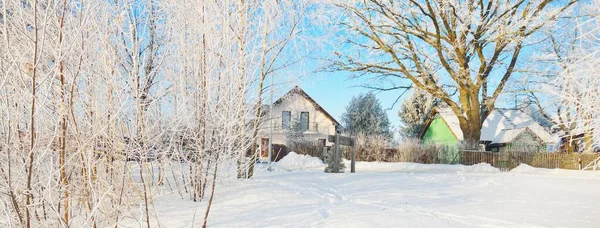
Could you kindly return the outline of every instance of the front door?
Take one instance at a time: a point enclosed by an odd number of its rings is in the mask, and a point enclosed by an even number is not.
[[[318,145],[319,145],[323,147],[327,146],[326,145],[326,139],[318,139]]]
[[[261,141],[261,146],[260,157],[264,158],[268,158],[269,148],[269,138],[262,138]]]

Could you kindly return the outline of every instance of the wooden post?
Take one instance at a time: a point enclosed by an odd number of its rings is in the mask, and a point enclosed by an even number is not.
[[[335,145],[335,147],[333,159],[334,159],[333,168],[334,168],[333,173],[339,173],[339,161],[338,163],[340,147],[339,142],[339,134],[336,130]]]
[[[351,150],[352,150],[351,155],[351,173],[355,173],[355,159],[356,151],[356,147],[354,139],[352,139],[353,143]]]
[[[340,161],[342,160],[341,153],[342,155],[341,147],[342,145],[347,146],[351,146],[353,150],[352,152],[351,165],[352,172],[354,172],[355,160],[354,141],[351,137],[341,136],[341,132],[336,125],[336,135],[328,135],[328,141],[333,142],[335,145],[333,149],[333,154],[326,160],[334,162],[330,167],[332,173],[340,173]],[[327,163],[330,164],[330,162]]]

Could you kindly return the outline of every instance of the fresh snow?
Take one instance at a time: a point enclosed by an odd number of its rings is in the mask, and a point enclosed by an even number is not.
[[[482,163],[471,166],[457,165],[435,164],[423,164],[403,162],[398,163],[370,162],[356,162],[356,169],[359,170],[377,171],[384,172],[435,172],[458,173],[492,173],[499,172],[498,169],[486,163]],[[344,160],[346,167],[350,167],[350,160]]]
[[[316,158],[291,153],[279,162],[273,164],[273,171],[267,171],[267,165],[260,164],[254,179],[218,185],[207,227],[432,227],[598,227],[600,211],[600,172],[538,169],[523,164],[510,172],[500,172],[486,163],[472,166],[454,165],[430,165],[410,163],[386,163],[356,162],[357,173],[349,173],[349,167],[344,174],[323,173],[324,164]],[[155,200],[153,224],[157,226],[157,217],[161,227],[196,227],[201,226],[207,202],[195,203],[176,195],[166,195]],[[139,227],[138,222],[125,220],[123,227]]]

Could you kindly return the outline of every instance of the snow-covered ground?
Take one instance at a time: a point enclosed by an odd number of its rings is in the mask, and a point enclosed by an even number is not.
[[[273,166],[273,171],[267,171],[265,166],[261,166],[254,179],[230,184],[218,185],[208,223],[210,227],[447,227],[600,227],[600,172],[536,169],[523,165],[510,172],[501,172],[486,164],[472,166],[450,165],[428,165],[408,163],[357,163],[357,173],[328,174],[323,172],[324,165],[314,158],[292,154]],[[206,203],[197,203],[173,195],[159,198],[155,203],[158,220],[162,227],[195,227],[202,224]]]

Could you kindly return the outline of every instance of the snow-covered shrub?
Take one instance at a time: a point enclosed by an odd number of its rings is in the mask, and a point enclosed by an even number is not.
[[[317,143],[319,142],[309,140],[304,134],[305,126],[299,121],[292,121],[290,128],[286,130],[286,145],[289,151],[293,151],[299,154],[308,155],[313,157],[317,157],[323,160],[323,149],[324,145]]]
[[[442,151],[441,148],[432,144],[423,144],[419,139],[413,138],[408,138],[402,140],[396,148],[394,154],[390,158],[390,162],[404,162],[427,163],[436,163],[438,160],[439,152]]]
[[[286,145],[289,151],[293,151],[297,153],[297,154],[308,155],[314,157],[321,158],[319,159],[323,160],[323,145],[318,143],[319,142],[305,141],[288,141]]]
[[[355,138],[355,159],[358,161],[375,161],[380,162],[386,160],[387,155],[386,150],[387,139],[383,136],[372,136],[360,135]],[[352,147],[343,146],[346,158],[346,159],[350,160],[352,155]]]

